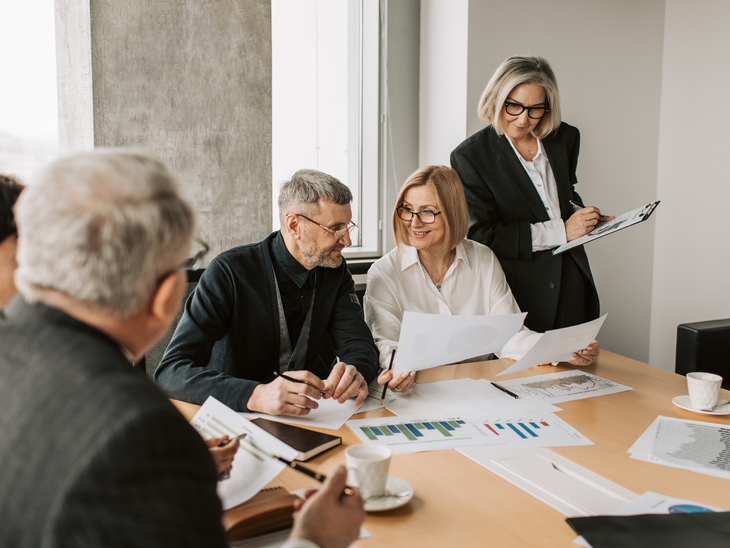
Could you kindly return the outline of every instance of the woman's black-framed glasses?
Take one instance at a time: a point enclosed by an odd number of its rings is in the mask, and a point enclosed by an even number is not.
[[[504,102],[506,113],[512,116],[520,116],[526,109],[528,112],[528,117],[532,119],[540,119],[550,110],[544,107],[526,107],[520,104],[511,102]]]
[[[434,212],[430,210],[426,210],[419,212],[415,212],[405,207],[397,207],[398,214],[401,219],[405,221],[411,221],[414,216],[418,217],[419,221],[424,224],[431,224],[435,222],[436,216],[442,213],[441,211],[437,212]]]
[[[355,223],[351,221],[346,227],[337,230],[324,226],[301,214],[293,214],[303,218],[320,227],[331,234],[335,240],[339,240],[344,237],[346,233],[350,233],[353,230],[358,227]]]

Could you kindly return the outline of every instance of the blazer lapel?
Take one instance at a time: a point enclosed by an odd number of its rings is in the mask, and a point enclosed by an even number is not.
[[[547,138],[542,141],[543,146],[549,161],[556,183],[560,203],[561,215],[565,220],[572,214],[573,208],[570,203],[572,196],[567,154],[564,147],[556,143],[553,139]]]
[[[535,188],[533,183],[520,161],[517,157],[515,152],[505,136],[496,136],[495,132],[496,139],[492,143],[492,149],[495,154],[497,166],[505,173],[506,177],[522,197],[532,212],[535,217],[537,222],[549,221],[549,216],[541,199]]]

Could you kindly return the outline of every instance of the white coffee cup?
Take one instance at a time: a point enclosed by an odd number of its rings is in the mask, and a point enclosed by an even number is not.
[[[391,455],[391,451],[388,447],[368,444],[360,444],[346,448],[346,465],[348,472],[347,484],[359,488],[363,500],[384,496],[388,474]]]
[[[715,374],[702,372],[691,372],[686,375],[687,379],[690,402],[693,408],[705,411],[712,411],[716,406],[718,401],[721,384],[723,380],[721,376]]]

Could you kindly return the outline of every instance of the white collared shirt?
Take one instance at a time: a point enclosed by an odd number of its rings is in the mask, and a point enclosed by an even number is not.
[[[519,313],[520,309],[515,301],[498,260],[488,247],[470,240],[465,240],[456,247],[456,256],[444,277],[440,293],[420,262],[416,249],[411,246],[400,246],[374,263],[368,272],[367,288],[364,300],[364,309],[366,321],[372,332],[379,351],[381,368],[386,366],[392,349],[397,347],[403,315],[405,311],[445,315],[502,315]],[[503,358],[520,359],[542,335],[531,331],[524,327],[502,348],[498,355]]]
[[[549,221],[531,224],[532,251],[541,251],[550,249],[567,243],[565,227],[561,214],[556,181],[548,159],[544,152],[541,140],[537,139],[538,152],[532,161],[525,160],[516,149],[509,136],[505,133],[509,143],[534,185],[550,218]]]

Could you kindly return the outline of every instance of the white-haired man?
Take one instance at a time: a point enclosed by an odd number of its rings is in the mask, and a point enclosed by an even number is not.
[[[238,411],[256,411],[274,415],[284,414],[303,415],[318,407],[320,397],[336,399],[340,404],[353,397],[359,405],[368,394],[368,383],[373,380],[378,370],[377,349],[365,321],[351,276],[342,257],[342,249],[351,245],[350,232],[353,228],[350,190],[334,177],[315,170],[300,170],[282,186],[279,197],[280,229],[259,243],[241,246],[221,253],[212,261],[186,304],[183,316],[155,374],[155,380],[172,397],[200,405],[210,394]],[[322,363],[321,349],[328,335],[338,360],[334,364]]]
[[[182,299],[194,225],[193,210],[179,195],[175,179],[161,162],[144,154],[109,149],[60,158],[45,169],[21,196],[15,209],[19,236],[16,281],[21,295],[12,300],[0,321],[0,433],[0,546],[25,547],[226,546],[216,488],[216,469],[204,442],[163,395],[130,363],[153,345],[168,330]],[[355,536],[363,514],[359,498],[341,497],[345,471],[341,470],[331,476],[331,483],[304,505],[295,526],[293,543],[305,538],[332,547],[346,546]],[[333,513],[337,516],[323,537],[321,521]]]

